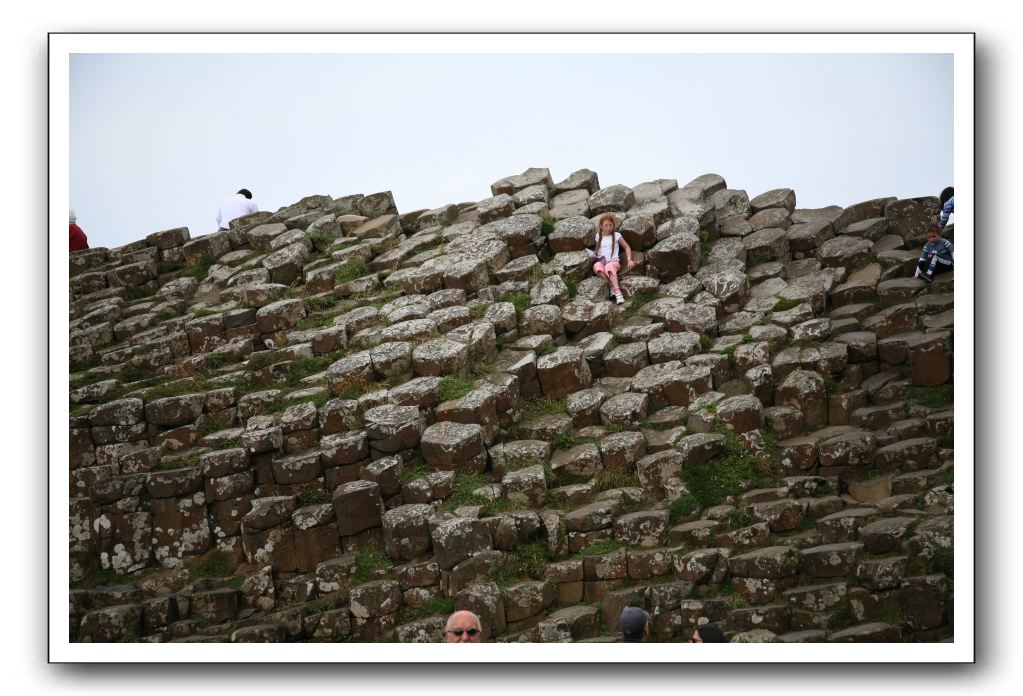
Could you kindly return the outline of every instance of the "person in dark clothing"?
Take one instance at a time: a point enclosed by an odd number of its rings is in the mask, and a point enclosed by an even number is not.
[[[696,627],[690,640],[691,643],[728,643],[729,640],[718,626],[714,624],[706,624]]]
[[[622,642],[643,642],[649,636],[650,628],[650,614],[641,608],[631,606],[625,608],[622,613],[619,620],[619,629],[622,634]]]
[[[939,197],[939,202],[941,209],[939,223],[942,228],[953,222],[954,214],[954,187],[949,187],[944,188]]]
[[[70,209],[69,217],[70,252],[84,250],[89,248],[87,238],[84,232],[76,223],[76,215],[74,211]]]

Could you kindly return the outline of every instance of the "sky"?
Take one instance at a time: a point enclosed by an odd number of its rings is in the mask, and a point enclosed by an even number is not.
[[[311,194],[343,195],[391,190],[401,212],[487,198],[492,182],[532,167],[548,167],[555,182],[584,167],[596,171],[602,186],[676,178],[680,184],[712,171],[751,197],[776,187],[794,188],[798,207],[843,206],[881,196],[911,197],[934,195],[953,181],[951,54],[609,55],[560,55],[72,54],[70,65],[70,199],[91,246],[118,246],[167,228],[186,226],[193,237],[214,232],[220,200],[245,187],[262,210],[274,211]]]

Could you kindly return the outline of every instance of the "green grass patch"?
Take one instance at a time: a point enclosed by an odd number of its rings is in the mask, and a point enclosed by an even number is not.
[[[122,374],[118,373],[107,374],[105,373],[87,373],[78,376],[72,379],[69,385],[71,389],[76,389],[110,379],[122,379]]]
[[[356,400],[365,393],[363,386],[358,384],[354,384],[348,386],[339,393],[338,397],[344,400]]]
[[[337,314],[318,313],[314,313],[308,315],[297,323],[293,329],[303,331],[312,329],[323,328],[332,325],[333,321]]]
[[[187,268],[181,272],[181,277],[192,277],[201,283],[207,277],[209,270],[216,261],[215,257],[207,254],[202,256],[196,264]]]
[[[330,293],[305,298],[306,303],[312,311],[316,312],[325,310],[336,305],[339,298],[332,293]]]
[[[689,516],[700,509],[700,505],[697,499],[691,495],[684,495],[677,498],[670,503],[668,508],[669,514],[669,520],[671,524],[675,524]]]
[[[473,492],[491,482],[486,476],[479,474],[456,474],[452,484],[452,494],[440,505],[441,509],[449,512],[463,506],[478,505],[485,505],[489,500],[477,495]]]
[[[801,304],[800,301],[783,298],[779,298],[775,303],[771,310],[774,312],[783,312],[794,308]]]
[[[335,609],[336,608],[334,599],[326,597],[321,597],[305,604],[307,614],[318,614]]]
[[[257,371],[271,365],[276,361],[274,351],[268,350],[250,354],[247,359],[246,368],[250,371]]]
[[[443,378],[440,387],[439,397],[441,401],[446,401],[458,399],[472,391],[475,387],[473,380],[467,376],[454,374]]]
[[[521,419],[523,421],[528,421],[546,415],[565,412],[566,408],[564,400],[554,400],[546,396],[539,396],[531,399],[525,404]]]
[[[152,324],[159,324],[172,319],[177,318],[176,314],[169,312],[160,312],[153,317]]]
[[[221,578],[231,576],[234,569],[230,562],[230,558],[227,553],[219,549],[215,549],[208,554],[201,560],[189,568],[189,573],[191,578]]]
[[[207,371],[217,370],[226,364],[227,357],[226,353],[208,353],[203,357],[204,366]]]
[[[139,367],[128,367],[115,375],[111,375],[125,384],[130,383],[144,381],[158,377],[157,373],[151,369]]]
[[[723,521],[726,529],[729,531],[733,531],[750,526],[757,521],[751,512],[748,507],[737,507],[726,514]]]
[[[389,568],[393,565],[390,560],[381,550],[375,549],[361,549],[356,552],[356,568],[353,578],[353,584],[357,585],[370,581],[375,573],[380,570]]]
[[[637,477],[632,471],[624,469],[602,469],[593,478],[596,490],[600,492],[616,488],[637,487],[640,485]]]
[[[425,464],[420,463],[403,469],[400,477],[402,484],[406,484],[423,477],[432,472],[432,469],[428,468]]]
[[[738,495],[745,489],[744,484],[752,481],[755,487],[768,487],[772,481],[770,465],[746,452],[733,433],[727,431],[722,433],[726,439],[724,453],[709,461],[690,465],[682,469],[681,478],[694,498],[698,501],[701,507],[710,507],[722,503],[726,497]]]
[[[193,316],[197,318],[202,318],[208,316],[216,315],[221,313],[221,312],[213,310],[206,308],[202,308],[193,312]]]
[[[331,353],[306,357],[300,357],[292,360],[288,370],[288,374],[285,385],[293,388],[301,385],[303,379],[326,370],[329,366],[344,356],[344,351],[336,351]]]
[[[300,493],[298,497],[298,502],[300,506],[306,506],[316,504],[321,504],[331,502],[331,494],[323,490],[307,490]]]
[[[361,240],[349,238],[339,238],[328,248],[328,252],[332,252],[340,250],[361,244]]]
[[[556,435],[554,443],[556,449],[570,449],[583,444],[591,443],[595,444],[599,441],[595,438],[578,438],[562,433]]]
[[[516,582],[528,579],[541,580],[546,569],[547,563],[547,551],[545,542],[536,542],[529,544],[522,545],[506,553],[505,561],[495,572],[495,578],[499,586],[503,588]]]
[[[314,231],[312,232],[307,232],[306,236],[318,251],[326,250],[337,238],[336,236],[318,231]]]
[[[506,293],[499,298],[499,301],[504,302],[509,302],[514,305],[517,314],[520,315],[531,306],[531,295],[527,292],[517,292],[513,293]]]
[[[479,303],[469,307],[470,314],[470,318],[474,320],[478,320],[482,318],[491,305],[493,303]]]
[[[543,216],[541,231],[542,235],[546,237],[554,232],[556,221],[554,218],[547,216]]]
[[[622,548],[622,544],[618,541],[614,539],[605,539],[594,543],[586,547],[577,553],[573,558],[577,560],[589,556],[599,555],[609,553]]]
[[[954,397],[954,386],[949,384],[933,387],[914,386],[910,388],[907,397],[907,402],[914,405],[935,409],[941,409],[952,405]]]
[[[844,388],[840,382],[831,377],[824,377],[824,384],[827,394],[831,395],[844,393]]]
[[[540,465],[540,462],[532,459],[523,459],[513,458],[505,461],[504,464],[504,469],[505,473],[508,473],[520,470],[526,468]]]
[[[557,351],[557,347],[552,343],[544,343],[537,347],[534,352],[538,357],[548,355],[553,353]]]
[[[157,291],[156,289],[145,288],[137,286],[126,287],[123,297],[125,301],[130,303],[139,300],[151,297],[155,295]]]
[[[633,296],[629,308],[632,310],[639,310],[648,303],[658,298],[658,292],[646,292],[644,293],[639,293]]]
[[[713,342],[711,338],[702,332],[699,337],[700,344],[701,348],[701,352],[708,352],[712,346]]]
[[[570,298],[575,298],[578,293],[578,286],[577,282],[573,279],[569,277],[565,277],[563,280],[568,290]]]
[[[370,270],[366,263],[360,259],[349,259],[340,265],[335,274],[335,285],[340,285],[352,281],[369,273]]]
[[[700,230],[698,234],[700,242],[700,265],[705,266],[709,258],[711,247],[709,240],[709,233],[705,230]]]
[[[851,604],[847,597],[836,607],[827,621],[827,629],[832,631],[851,626],[857,621]]]
[[[371,301],[371,306],[378,310],[387,304],[405,294],[402,290],[391,290],[378,295]]]
[[[454,612],[454,599],[447,597],[435,597],[425,603],[421,606],[415,609],[407,608],[402,612],[403,622],[407,623],[413,621],[431,616],[447,616]]]
[[[177,272],[185,268],[185,262],[183,259],[174,261],[168,260],[162,260],[157,262],[156,267],[156,271],[158,275],[163,275]]]

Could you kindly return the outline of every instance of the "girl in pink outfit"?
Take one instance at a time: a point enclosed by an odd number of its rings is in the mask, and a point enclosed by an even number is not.
[[[635,266],[632,256],[632,251],[625,239],[616,230],[616,220],[614,214],[606,213],[599,218],[598,231],[595,236],[595,246],[593,252],[596,262],[593,267],[594,272],[601,277],[609,281],[611,288],[611,295],[618,304],[624,304],[624,299],[618,281],[618,274],[621,269],[621,265],[619,261],[619,245],[625,249],[627,260],[627,270]]]

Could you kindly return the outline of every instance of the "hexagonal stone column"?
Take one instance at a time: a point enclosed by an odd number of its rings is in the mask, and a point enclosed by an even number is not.
[[[469,424],[447,421],[432,424],[423,432],[420,445],[423,456],[427,464],[437,469],[455,471],[462,473],[481,473],[486,469],[487,456],[484,446],[483,428],[477,424]]]
[[[412,356],[412,367],[417,376],[443,376],[453,374],[467,365],[469,351],[468,347],[464,344],[444,338],[440,338],[424,342],[414,349]]]
[[[553,399],[561,399],[576,391],[588,388],[591,382],[591,375],[581,349],[572,347],[563,347],[550,354],[537,359],[536,367],[543,393]]]
[[[425,426],[425,422],[418,408],[414,406],[381,405],[370,409],[364,415],[365,428],[371,449],[389,454],[413,448],[417,446]]]
[[[381,518],[384,508],[378,484],[370,481],[354,481],[338,487],[333,496],[333,503],[338,526],[338,531],[341,536],[351,536],[367,529],[381,525]]]

